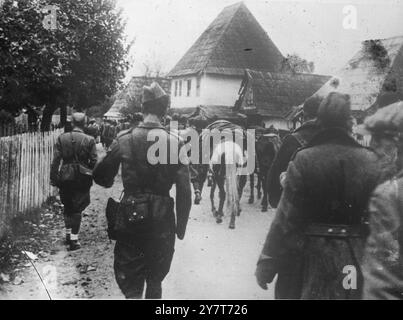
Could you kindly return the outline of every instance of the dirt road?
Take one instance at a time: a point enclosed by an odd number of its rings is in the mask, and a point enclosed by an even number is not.
[[[176,251],[170,272],[163,284],[163,298],[170,299],[271,299],[273,295],[273,285],[266,291],[261,290],[256,284],[254,276],[255,264],[273,216],[273,211],[261,214],[257,200],[253,205],[247,204],[248,188],[242,200],[242,213],[236,222],[236,230],[228,229],[228,217],[226,217],[223,224],[217,225],[211,214],[208,196],[209,188],[205,188],[201,205],[193,206],[185,240],[176,242]],[[82,249],[70,253],[61,242],[64,235],[62,217],[61,213],[53,213],[54,226],[46,235],[46,242],[49,246],[48,252],[34,252],[38,257],[34,264],[46,283],[52,299],[120,299],[124,298],[116,284],[113,271],[113,253],[114,243],[108,240],[104,210],[107,200],[111,196],[118,199],[122,189],[121,181],[118,177],[113,188],[109,189],[94,186],[91,192],[92,204],[85,210],[80,237]],[[0,299],[50,299],[33,267],[26,258],[14,272],[9,281],[1,285]]]

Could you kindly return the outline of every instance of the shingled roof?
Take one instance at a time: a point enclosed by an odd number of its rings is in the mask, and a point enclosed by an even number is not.
[[[323,97],[333,91],[345,93],[350,95],[353,113],[358,114],[363,112],[368,113],[376,111],[378,107],[381,107],[403,99],[403,36],[384,39],[364,41],[360,50],[347,64],[347,65],[338,72],[333,79],[329,80],[316,94]]]
[[[257,71],[246,69],[245,76],[240,89],[241,94],[236,106],[241,108],[241,104],[245,107],[245,101],[239,101],[245,99],[245,95],[251,95],[253,101],[250,105],[242,109],[245,114],[258,114],[262,116],[281,117],[286,117],[291,112],[293,107],[298,106],[325,84],[330,78],[330,76],[319,75],[315,74],[297,73],[274,73]]]
[[[242,2],[226,7],[209,26],[171,71],[168,76],[172,77],[190,74],[196,74],[202,71],[207,73],[231,75],[238,75],[242,76],[246,68],[261,70],[265,70],[274,72],[279,70],[283,57],[281,53],[255,18],[244,4]]]

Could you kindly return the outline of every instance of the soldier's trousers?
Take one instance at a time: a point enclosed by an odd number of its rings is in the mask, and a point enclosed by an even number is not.
[[[72,234],[78,234],[80,227],[82,216],[81,214],[90,203],[90,193],[89,189],[78,189],[60,188],[60,195],[61,201],[64,206],[64,215],[65,227],[72,230]]]
[[[143,295],[144,287],[146,285],[145,299],[160,299],[162,295],[162,282],[168,273],[170,268],[174,252],[175,234],[171,234],[152,239],[138,239],[130,241],[116,241],[114,252],[114,265],[115,277],[119,287],[127,299],[141,299]]]

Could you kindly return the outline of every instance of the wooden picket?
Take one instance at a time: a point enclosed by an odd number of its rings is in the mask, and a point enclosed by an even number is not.
[[[57,137],[63,132],[61,128],[57,130],[43,133],[36,132],[4,137],[0,138],[0,237],[2,237],[11,219],[20,214],[25,214],[41,206],[50,196],[55,194],[55,188],[50,186],[50,167],[53,156],[53,150]]]

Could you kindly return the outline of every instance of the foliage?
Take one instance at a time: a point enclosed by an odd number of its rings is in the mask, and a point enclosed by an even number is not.
[[[310,62],[305,59],[302,58],[296,54],[288,54],[286,58],[282,61],[282,64],[281,68],[283,72],[304,73],[313,73],[315,69],[314,62]]]
[[[46,105],[44,113],[48,118],[59,107],[71,106],[80,111],[101,103],[107,96],[111,96],[119,87],[128,67],[127,56],[130,45],[126,45],[124,33],[125,24],[120,11],[116,11],[114,0],[77,0],[73,1],[57,0],[6,0],[0,12],[0,106],[15,114],[28,103],[39,106]],[[42,23],[46,13],[42,12],[46,5],[57,5],[57,30],[46,30]]]
[[[14,118],[11,113],[10,113],[5,110],[0,110],[0,124],[14,123]]]
[[[102,103],[101,104],[92,106],[86,110],[86,114],[88,117],[95,118],[100,118],[110,109],[113,104],[115,100],[115,98],[113,97],[106,97]]]

